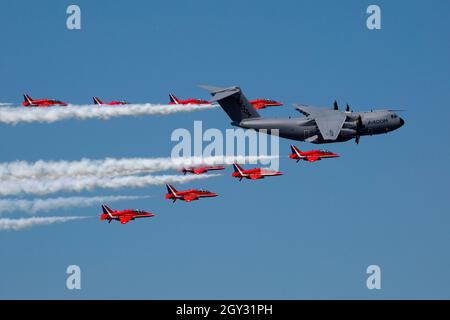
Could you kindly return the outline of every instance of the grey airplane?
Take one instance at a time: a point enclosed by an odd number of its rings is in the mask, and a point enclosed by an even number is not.
[[[396,130],[404,125],[404,120],[392,110],[376,110],[365,112],[353,112],[347,104],[345,111],[340,111],[338,105],[335,100],[332,109],[321,108],[299,104],[294,104],[295,108],[306,117],[282,118],[263,118],[252,106],[239,87],[220,88],[202,85],[201,87],[209,91],[212,96],[211,102],[218,102],[222,108],[232,120],[231,124],[242,128],[260,130],[266,130],[270,134],[277,134],[281,137],[293,140],[304,141],[317,144],[342,142],[354,139],[357,144],[362,136],[381,134]],[[273,130],[277,128],[279,133]]]

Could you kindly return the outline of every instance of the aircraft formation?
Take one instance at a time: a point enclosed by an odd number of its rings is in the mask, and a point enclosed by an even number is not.
[[[44,98],[40,99],[32,99],[28,94],[24,94],[24,101],[22,102],[22,106],[29,107],[43,107],[64,106],[68,106],[68,103],[61,101],[53,99]],[[182,99],[178,99],[172,92],[169,96],[169,105],[212,105],[212,103],[208,101],[194,98]],[[263,109],[268,107],[281,106],[284,105],[277,101],[269,99],[263,99],[260,98],[249,101],[255,109]],[[131,103],[124,101],[116,101],[104,102],[99,98],[94,96],[93,99],[95,105],[104,105],[113,106],[126,105]]]
[[[332,108],[320,108],[302,104],[294,104],[294,108],[305,117],[273,118],[261,117],[257,110],[269,107],[282,106],[283,104],[275,100],[265,99],[248,100],[239,87],[235,86],[226,88],[222,88],[202,85],[201,87],[209,91],[212,97],[210,101],[193,98],[179,99],[173,94],[169,95],[170,105],[197,105],[218,103],[231,120],[231,125],[247,129],[264,130],[269,134],[276,134],[283,138],[317,144],[342,142],[354,139],[358,145],[361,136],[369,136],[391,132],[403,126],[405,121],[396,114],[396,110],[374,110],[362,112],[353,112],[348,104],[342,112],[335,100]],[[110,222],[117,219],[122,225],[138,218],[154,217],[153,213],[140,210],[126,210],[114,211],[103,203],[100,219]],[[199,189],[177,190],[172,185],[166,184],[167,190],[166,199],[190,202],[205,198],[217,197],[218,194],[207,190]],[[281,171],[268,170],[261,168],[255,168],[245,169],[237,163],[233,163],[233,172],[231,176],[237,179],[259,180],[264,178],[283,175]],[[289,158],[298,161],[315,162],[324,159],[336,158],[340,156],[333,152],[325,150],[314,150],[302,151],[292,144]],[[28,95],[24,94],[23,107],[39,107],[68,106],[66,102],[50,99],[33,99]],[[189,173],[197,175],[207,173],[208,171],[225,170],[223,165],[210,166],[187,167],[179,170],[185,175]],[[104,102],[97,97],[93,97],[94,104],[98,105],[119,106],[125,106],[130,103],[123,101],[116,101]]]

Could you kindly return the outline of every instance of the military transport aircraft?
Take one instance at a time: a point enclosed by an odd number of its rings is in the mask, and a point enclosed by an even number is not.
[[[224,166],[198,166],[200,167],[196,167],[182,168],[180,171],[185,175],[188,173],[192,173],[197,175],[205,173],[209,171],[216,170],[223,170],[224,168]]]
[[[67,103],[57,100],[49,99],[43,98],[45,99],[35,99],[37,100],[32,99],[29,95],[25,94],[24,95],[24,100],[22,103],[23,106],[28,107],[41,107],[60,106],[67,106]]]
[[[293,104],[299,112],[305,115],[305,117],[290,118],[262,118],[238,87],[221,88],[201,85],[201,87],[208,90],[213,97],[211,103],[218,102],[231,119],[231,125],[249,129],[264,130],[270,134],[276,134],[281,137],[294,140],[305,141],[318,144],[325,143],[341,142],[354,139],[357,144],[362,136],[381,134],[396,130],[404,125],[404,120],[397,115],[394,110],[377,110],[366,112],[351,112],[349,105],[345,111],[340,111],[336,102],[333,109],[327,109],[298,104]]]
[[[205,197],[214,197],[218,196],[218,194],[204,190],[192,189],[180,191],[176,190],[172,185],[168,184],[166,184],[166,185],[168,192],[165,196],[166,199],[172,199],[174,203],[177,199],[189,202]]]
[[[302,160],[312,162],[318,161],[324,158],[332,158],[339,157],[339,155],[330,151],[324,150],[318,150],[300,151],[296,146],[292,145],[290,146],[291,148],[292,154],[289,155],[290,158],[298,161]]]
[[[109,224],[112,220],[116,220],[120,221],[121,224],[125,224],[132,220],[134,220],[137,218],[142,218],[151,217],[155,215],[152,213],[139,210],[130,210],[130,209],[118,211],[112,210],[105,204],[103,204],[102,207],[103,212],[100,217],[101,220],[107,220]]]
[[[232,177],[239,178],[240,182],[244,178],[252,180],[262,179],[267,176],[278,176],[283,174],[284,173],[278,171],[270,170],[259,168],[248,169],[246,170],[244,169],[236,163],[233,164],[234,172],[232,173]]]

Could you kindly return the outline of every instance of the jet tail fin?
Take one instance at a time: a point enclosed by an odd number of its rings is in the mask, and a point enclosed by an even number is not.
[[[25,94],[24,95],[24,101],[29,102],[27,103],[32,104],[32,99],[29,95]]]
[[[169,194],[170,193],[174,195],[176,195],[177,190],[171,185],[170,184],[166,184],[166,186]]]
[[[175,95],[171,93],[170,95],[169,93],[170,102],[177,104],[179,104],[179,100],[178,99]]]
[[[94,103],[94,104],[99,105],[103,104],[103,102],[97,97],[93,97]]]
[[[243,170],[242,166],[241,168],[236,162],[234,164],[233,162],[233,167],[235,172],[237,172],[241,174]]]
[[[296,146],[292,145],[290,145],[292,153],[295,154],[299,154],[301,152]]]
[[[112,216],[112,212],[114,212],[105,204],[102,205],[103,214],[105,214],[111,217]]]
[[[205,89],[209,91],[212,96],[211,102],[218,102],[219,104],[231,119],[234,123],[239,123],[243,120],[251,118],[260,118],[259,114],[256,110],[251,104],[242,92],[240,88],[236,86],[227,88],[222,88],[214,87],[206,85],[200,85],[200,87]]]

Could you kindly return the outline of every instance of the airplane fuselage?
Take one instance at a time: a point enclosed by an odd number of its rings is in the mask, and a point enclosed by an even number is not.
[[[344,123],[336,140],[324,140],[313,118],[307,117],[279,118],[251,118],[242,120],[239,123],[233,122],[231,124],[242,128],[260,130],[267,130],[268,134],[276,134],[270,130],[279,129],[279,136],[288,139],[302,141],[308,140],[312,137],[317,136],[318,138],[310,142],[319,144],[324,143],[328,143],[348,141],[358,136],[376,135],[389,132],[399,128],[405,123],[402,119],[392,111],[381,110],[366,112],[352,112],[347,114],[347,119]],[[358,119],[360,115],[362,122],[358,126]]]

